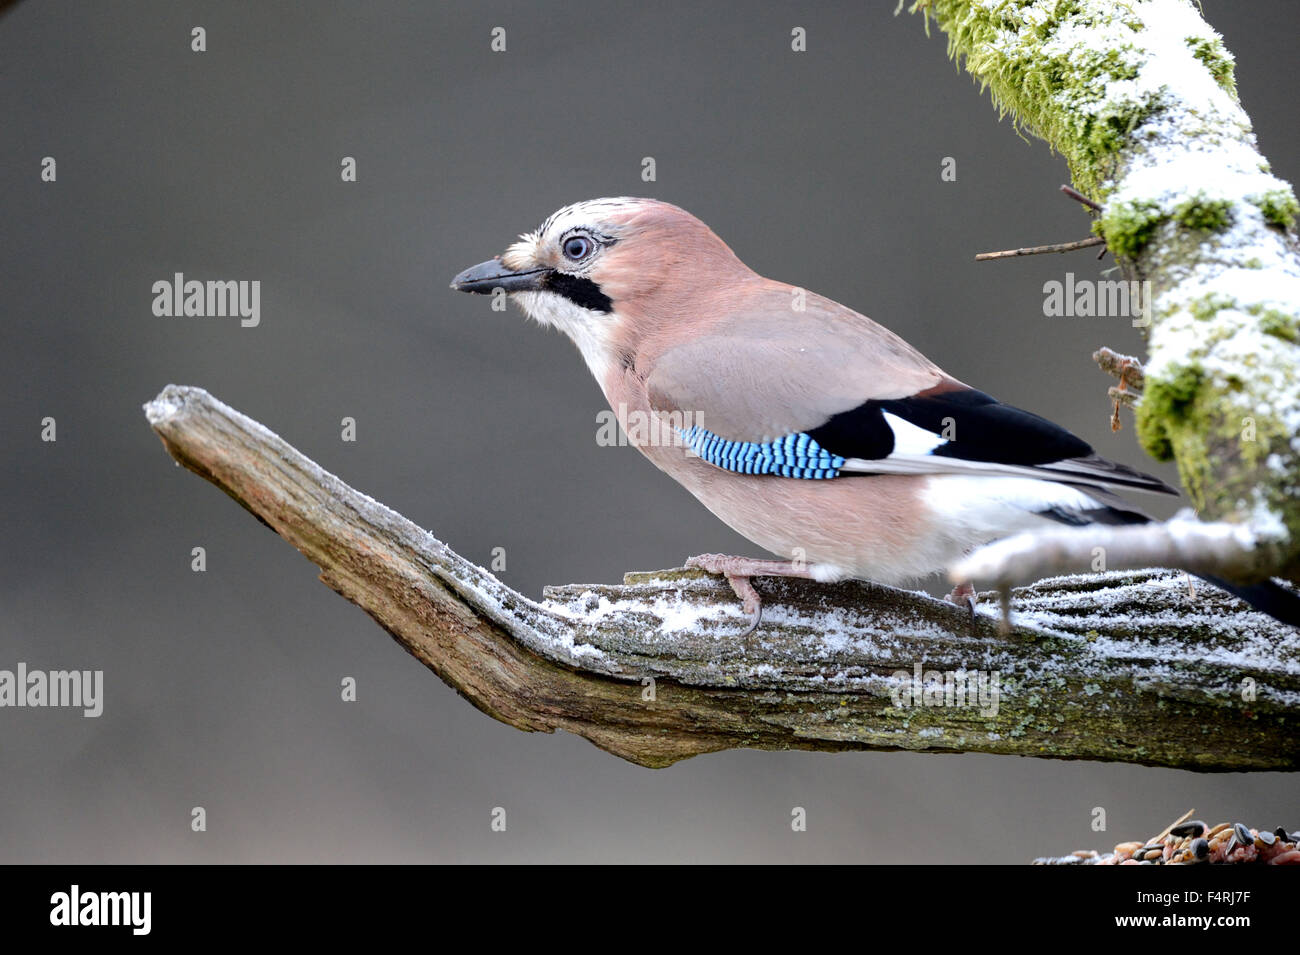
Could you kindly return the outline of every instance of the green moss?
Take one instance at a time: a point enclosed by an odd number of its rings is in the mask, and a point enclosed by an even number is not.
[[[1110,5],[1069,0],[910,0],[909,10],[923,14],[927,34],[931,17],[947,35],[949,57],[959,61],[990,95],[1001,116],[1010,113],[1018,131],[1023,128],[1043,138],[1067,158],[1076,187],[1093,198],[1114,172],[1118,155],[1166,105],[1166,92],[1155,90],[1143,93],[1112,88],[1114,81],[1134,79],[1146,54],[1143,17],[1128,2]],[[1186,37],[1188,50],[1220,87],[1235,97],[1234,59],[1218,37]],[[1046,49],[1066,24],[1092,26],[1112,32],[1119,26],[1129,27],[1121,43],[1112,38],[1095,50],[1079,48],[1049,53]]]
[[[932,16],[948,36],[949,56],[960,60],[990,93],[1002,116],[1011,113],[1016,124],[1040,136],[1067,156],[1076,183],[1086,192],[1094,192],[1104,176],[1093,170],[1099,159],[1112,156],[1159,105],[1157,95],[1137,103],[1109,103],[1109,83],[1136,77],[1138,71],[1131,47],[1044,55],[1043,46],[1067,22],[1088,22],[1090,18],[1081,0],[1061,0],[1026,5],[1015,0],[980,7],[958,0],[913,0],[911,11],[925,13],[927,25]],[[1026,17],[1024,7],[1048,10],[1046,17]]]
[[[1232,222],[1232,203],[1227,200],[1211,200],[1202,195],[1198,195],[1179,204],[1174,211],[1174,218],[1183,228],[1208,231],[1218,231],[1227,227]]]
[[[1136,426],[1138,441],[1157,460],[1166,461],[1175,457],[1170,430],[1184,424],[1191,415],[1200,392],[1205,382],[1205,373],[1199,364],[1194,363],[1176,368],[1167,376],[1153,380],[1148,378],[1141,402],[1137,405]]]
[[[1043,46],[1066,22],[1088,20],[1085,6],[1077,0],[1035,4],[1037,10],[1048,9],[1047,17],[1026,18],[1023,4],[1013,1],[979,7],[959,0],[914,0],[910,9],[934,18],[948,36],[950,57],[964,59],[966,68],[989,91],[1002,116],[1010,112],[1017,125],[1042,137],[1066,155],[1076,184],[1086,193],[1094,193],[1105,176],[1100,169],[1161,105],[1158,94],[1137,102],[1111,101],[1108,88],[1111,82],[1138,76],[1132,47],[1044,55]]]
[[[1277,189],[1249,198],[1257,206],[1269,224],[1288,231],[1293,228],[1300,213],[1300,207],[1293,192],[1289,189]]]
[[[1259,328],[1264,333],[1295,345],[1300,343],[1300,321],[1295,316],[1273,309],[1262,309],[1259,318]]]
[[[1296,315],[1255,303],[1243,306],[1230,296],[1210,294],[1189,303],[1188,308],[1191,314],[1199,320],[1210,320],[1221,310],[1229,308],[1239,309],[1256,318],[1258,327],[1261,332],[1292,344],[1300,344],[1300,319]],[[1227,329],[1225,334],[1232,335],[1232,329]],[[1232,384],[1233,380],[1230,375],[1227,383]],[[1214,344],[1211,339],[1204,344]]]
[[[1226,49],[1220,40],[1194,37],[1188,37],[1185,41],[1195,57],[1205,65],[1218,85],[1236,99],[1237,94],[1234,74],[1235,61],[1233,57]]]
[[[1158,227],[1168,218],[1156,202],[1144,201],[1114,203],[1106,207],[1101,218],[1094,222],[1094,231],[1106,238],[1107,247],[1114,255],[1134,259],[1150,241]]]
[[[1087,168],[1095,168],[1119,151],[1132,137],[1135,131],[1149,120],[1160,109],[1160,103],[1154,99],[1138,104],[1113,105],[1096,114],[1084,114],[1076,129],[1079,149],[1075,162],[1085,162]]]
[[[1259,484],[1259,472],[1266,467],[1271,451],[1290,444],[1290,436],[1282,420],[1260,408],[1246,390],[1251,364],[1242,369],[1243,375],[1226,374],[1222,380],[1211,381],[1201,365],[1195,360],[1172,368],[1158,378],[1148,377],[1136,418],[1138,440],[1149,453],[1161,460],[1177,459],[1183,485],[1196,511],[1221,516],[1238,515],[1244,502],[1251,500]],[[1241,310],[1258,317],[1260,330],[1294,344],[1300,341],[1300,326],[1292,315],[1259,306],[1251,306]],[[1206,296],[1190,309],[1198,320],[1209,319],[1224,308],[1242,309],[1234,300]],[[1300,503],[1293,494],[1270,494],[1268,506],[1283,516],[1287,523],[1300,516]],[[1238,460],[1233,479],[1225,483],[1219,470],[1210,465],[1226,458]],[[1202,345],[1212,349],[1215,337],[1213,326]]]
[[[1077,0],[1059,0],[1051,16],[1035,28],[1035,32],[1039,40],[1045,40],[1053,34],[1065,20],[1082,15],[1082,4]]]
[[[1236,307],[1237,303],[1235,299],[1228,295],[1209,293],[1188,303],[1188,310],[1197,320],[1206,321],[1211,319],[1222,309]]]

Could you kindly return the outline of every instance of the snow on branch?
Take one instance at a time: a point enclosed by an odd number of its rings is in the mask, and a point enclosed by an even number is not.
[[[1118,761],[1210,771],[1295,769],[1300,763],[1300,635],[1207,586],[1190,595],[1181,574],[1155,571],[1056,578],[1016,591],[1011,632],[1003,637],[995,615],[980,613],[973,629],[964,611],[923,594],[860,582],[833,584],[759,578],[765,602],[764,626],[748,641],[739,638],[748,621],[727,584],[698,571],[676,570],[626,575],[622,584],[548,587],[541,602],[528,599],[403,517],[342,482],[266,428],[197,388],[169,386],[145,406],[146,418],[174,459],[220,488],[319,567],[323,582],[361,608],[415,657],[484,713],[525,731],[568,730],[629,761],[656,768],[697,754],[730,748],[979,752]]]
[[[1274,175],[1258,147],[1249,117],[1237,97],[1233,57],[1192,0],[913,0],[911,7],[948,34],[949,51],[991,94],[997,108],[1066,156],[1077,188],[1101,206],[1096,226],[1127,280],[1149,283],[1142,324],[1149,341],[1141,399],[1135,402],[1138,441],[1158,460],[1176,460],[1185,490],[1202,518],[1247,525],[1257,553],[1249,577],[1281,576],[1300,582],[1300,345],[1300,249],[1295,230],[1300,208],[1292,186]]]
[[[1231,578],[1250,575],[1255,569],[1257,558],[1256,541],[1248,528],[1237,524],[1199,522],[1189,511],[1167,522],[1125,526],[1089,526],[1017,534],[977,549],[953,567],[950,574],[955,581],[980,580],[1001,589],[1032,582],[1045,575],[1087,573],[1101,566],[1111,570],[1127,570],[1157,567],[1174,567],[1195,573]]]

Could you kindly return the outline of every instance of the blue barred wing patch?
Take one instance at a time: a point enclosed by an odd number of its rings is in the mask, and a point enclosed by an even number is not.
[[[678,430],[687,446],[702,459],[715,466],[736,473],[779,476],[806,479],[828,479],[837,477],[846,459],[826,450],[806,433],[793,434],[765,443],[726,440],[698,426]]]

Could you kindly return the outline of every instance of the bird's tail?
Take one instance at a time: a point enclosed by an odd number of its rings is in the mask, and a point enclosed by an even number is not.
[[[1204,580],[1236,596],[1258,610],[1269,615],[1282,622],[1300,628],[1300,596],[1271,580],[1245,586],[1240,586],[1210,575],[1198,575]]]

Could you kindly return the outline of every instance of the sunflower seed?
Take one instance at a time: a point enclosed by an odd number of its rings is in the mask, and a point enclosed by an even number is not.
[[[1208,858],[1210,849],[1208,841],[1202,837],[1198,837],[1193,840],[1190,847],[1191,853],[1199,860],[1204,860]]]
[[[1206,824],[1202,821],[1198,820],[1191,820],[1180,825],[1170,829],[1170,835],[1182,838],[1190,837],[1194,838],[1203,835],[1207,828]]]
[[[1234,832],[1236,835],[1237,841],[1243,845],[1248,845],[1253,843],[1253,837],[1249,828],[1240,823],[1236,823],[1233,827]]]

